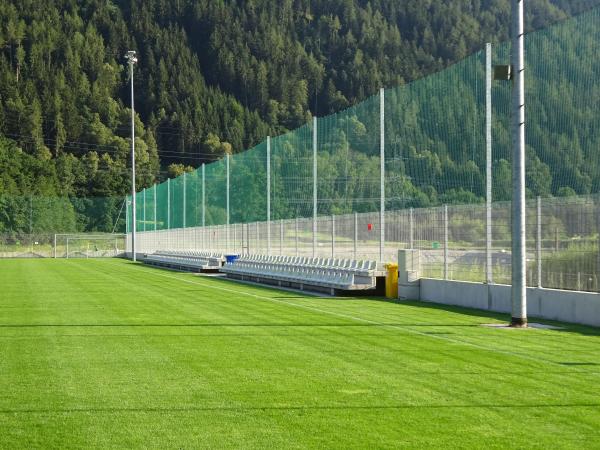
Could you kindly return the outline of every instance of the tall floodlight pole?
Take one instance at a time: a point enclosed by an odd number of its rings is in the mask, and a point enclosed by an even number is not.
[[[317,117],[314,117],[313,120],[313,258],[316,257],[317,245],[317,218],[318,214],[317,185],[317,172],[318,168],[317,153],[318,146],[317,141],[318,137],[317,126],[318,126]]]
[[[226,156],[226,250],[229,251],[230,227],[230,156],[228,153]]]
[[[128,61],[131,86],[131,162],[132,166],[131,171],[132,180],[131,182],[132,204],[132,260],[136,262],[136,205],[135,158],[135,120],[134,97],[134,79],[133,74],[134,72],[133,67],[138,61],[135,51],[127,51],[126,58]]]
[[[266,160],[267,172],[266,174],[267,178],[267,228],[267,253],[270,257],[271,253],[271,140],[270,136],[267,136],[267,162]]]
[[[385,91],[383,87],[380,90],[380,213],[380,236],[379,243],[380,247],[379,252],[379,261],[383,263],[385,242]]]
[[[527,327],[526,276],[526,215],[525,192],[525,90],[524,67],[524,0],[512,0],[512,63],[513,97],[512,125],[513,131],[513,158],[512,181],[513,186],[512,199],[512,315],[511,326],[516,327]]]
[[[492,185],[492,92],[492,44],[487,42],[486,47],[486,139],[486,266],[486,282],[488,286],[493,282],[492,267]]]

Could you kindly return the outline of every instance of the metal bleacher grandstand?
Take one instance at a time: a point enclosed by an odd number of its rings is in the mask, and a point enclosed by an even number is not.
[[[319,258],[280,256],[251,255],[241,257],[234,262],[226,264],[220,270],[231,278],[306,290],[325,290],[333,295],[336,290],[369,290],[377,288],[377,278],[386,275],[375,261],[360,261],[347,259]]]
[[[190,251],[158,251],[152,254],[148,254],[143,257],[146,264],[158,266],[176,270],[196,272],[215,272],[219,270],[225,261],[225,259],[222,253],[216,253],[188,250]]]

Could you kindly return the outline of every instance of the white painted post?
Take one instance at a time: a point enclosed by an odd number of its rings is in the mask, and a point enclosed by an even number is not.
[[[537,276],[537,284],[538,288],[542,288],[542,209],[541,198],[539,195],[537,198],[537,215],[536,223],[537,227],[536,240],[536,254]]]
[[[171,198],[170,190],[171,192],[170,185],[170,179],[167,179],[167,229],[169,230],[171,229],[171,225],[170,210],[171,212],[170,203],[170,196]]]
[[[411,250],[414,249],[414,212],[413,208],[410,208],[409,213],[409,247]]]
[[[279,239],[280,255],[283,255],[283,246],[284,228],[284,224],[283,219],[280,219],[280,228]]]
[[[270,136],[267,136],[267,193],[267,254],[271,256],[271,140]]]
[[[186,195],[187,197],[186,190],[186,172],[184,172],[183,175],[183,215],[183,227],[185,230],[186,226],[186,212],[187,202]]]
[[[154,231],[157,231],[157,198],[156,193],[157,189],[156,186],[156,182],[153,186],[153,202],[154,222]]]
[[[448,249],[449,245],[448,226],[448,206],[444,204],[444,279],[447,280],[448,278]]]
[[[298,219],[296,216],[295,221],[295,254],[297,258],[299,255],[299,230]]]
[[[335,256],[335,241],[336,237],[335,228],[335,215],[331,215],[331,258],[333,259]]]
[[[492,236],[492,143],[492,44],[487,42],[486,47],[486,284],[493,284]]]
[[[205,227],[206,223],[205,221],[206,217],[205,198],[205,165],[203,162],[201,171],[202,173],[202,195],[201,193],[202,201],[202,247],[205,251],[206,247],[206,231]]]
[[[143,192],[143,223],[143,230],[145,233],[146,229],[146,189],[144,189]]]
[[[358,232],[358,215],[355,211],[354,216],[354,230],[353,251],[353,257],[356,261],[357,257],[357,252]]]
[[[226,156],[226,244],[225,246],[228,253],[230,246],[230,156],[228,153]]]
[[[260,250],[258,249],[260,248],[259,243],[259,223],[257,222],[255,222],[256,236],[256,248],[257,254]]]
[[[527,327],[526,270],[526,212],[525,189],[525,89],[524,12],[524,0],[512,0],[512,64],[513,98],[512,130],[513,134],[512,211],[512,314],[511,325],[515,327]]]
[[[318,139],[317,130],[317,119],[315,116],[313,119],[313,258],[316,257],[317,245],[317,217],[318,213],[317,190],[317,137]]]
[[[385,92],[382,87],[380,90],[380,222],[380,242],[379,259],[382,263],[384,258],[385,234],[385,110]]]

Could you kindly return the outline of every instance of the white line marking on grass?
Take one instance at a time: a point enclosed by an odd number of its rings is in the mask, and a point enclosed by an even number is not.
[[[246,296],[308,310],[361,322],[399,330],[426,337],[445,341],[460,345],[464,345],[482,350],[513,356],[532,361],[556,365],[561,365],[560,363],[519,353],[489,347],[443,336],[429,334],[401,326],[388,324],[342,313],[338,313],[314,307],[286,301],[269,297],[214,285],[211,283],[200,283],[151,270],[144,270],[148,268],[141,265],[132,265],[131,267],[143,271],[144,273],[153,274],[157,276],[187,283],[199,285],[210,289],[214,289]],[[584,370],[572,370],[593,374]]]

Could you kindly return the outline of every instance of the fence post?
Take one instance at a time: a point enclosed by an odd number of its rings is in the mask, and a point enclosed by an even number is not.
[[[156,182],[153,186],[153,201],[154,221],[154,231],[157,231],[157,207],[156,188]]]
[[[448,205],[444,205],[444,279],[447,280],[448,278],[448,249],[449,245],[448,232]]]
[[[353,256],[356,261],[357,258],[357,251],[358,231],[358,216],[356,212],[354,214],[354,233],[353,252]]]
[[[129,196],[126,196],[125,201],[125,205],[126,227],[125,231],[127,235],[131,230],[131,226],[129,221],[130,219],[130,205]],[[126,243],[126,247],[125,251],[127,248],[127,241]]]
[[[332,215],[331,218],[331,257],[334,258],[335,256],[335,235],[336,237],[335,230],[335,215]]]
[[[256,248],[257,254],[260,250],[259,249],[259,223],[257,222],[255,222],[256,240]]]
[[[493,284],[492,262],[492,166],[492,47],[491,43],[487,43],[486,46],[486,284]]]
[[[203,163],[201,167],[202,167],[202,245],[203,249],[206,249],[206,231],[205,226],[206,222],[205,221],[206,217],[205,192],[205,164]]]
[[[414,249],[414,212],[413,208],[410,208],[409,213],[409,247],[411,250]]]
[[[537,276],[537,284],[538,288],[542,288],[542,221],[542,213],[541,215],[542,209],[541,198],[539,195],[537,198],[537,206],[536,223],[537,227],[536,240],[536,254]]]
[[[313,119],[313,258],[316,257],[317,243],[317,216],[318,212],[317,189],[317,169],[318,171],[317,162],[317,119],[315,116]]]
[[[597,243],[597,249],[596,268],[594,277],[595,281],[594,285],[596,290],[596,292],[600,292],[600,278],[599,280],[600,274],[600,205],[599,198],[600,197],[596,196],[596,200],[594,203],[595,215],[594,213],[595,219],[595,227],[596,227],[595,231],[598,236]]]
[[[143,230],[145,233],[146,229],[146,189],[144,189],[143,192],[143,215],[142,213],[143,221]]]
[[[267,168],[267,254],[271,256],[271,140],[270,136],[267,136],[267,162],[266,160]]]
[[[230,156],[228,153],[226,156],[226,243],[225,248],[226,246],[226,251],[229,251],[230,245]]]
[[[299,235],[298,237],[299,232],[298,219],[296,216],[295,221],[295,254],[297,258],[299,255]]]
[[[171,199],[170,190],[170,178],[168,178],[167,181],[167,229],[171,230],[170,229],[171,227],[170,214],[171,209],[170,206],[170,197]]]
[[[384,258],[385,234],[385,110],[385,91],[382,87],[380,90],[380,239],[379,260],[382,262]]]
[[[184,172],[183,175],[183,210],[182,215],[183,227],[185,230],[187,219],[186,215],[187,201],[187,196],[186,189],[187,179],[186,172]]]
[[[279,238],[280,246],[280,255],[283,255],[283,242],[284,228],[284,224],[283,219],[280,219],[280,234]]]
[[[526,182],[525,141],[525,129],[526,125],[525,110],[526,105],[525,92],[525,56],[524,43],[525,39],[524,22],[524,0],[512,0],[512,64],[513,70],[512,109],[512,132],[513,144],[512,167],[512,211],[511,215],[512,225],[512,252],[511,257],[512,263],[511,286],[512,312],[511,325],[517,327],[527,327],[526,268],[526,213],[525,186]]]

